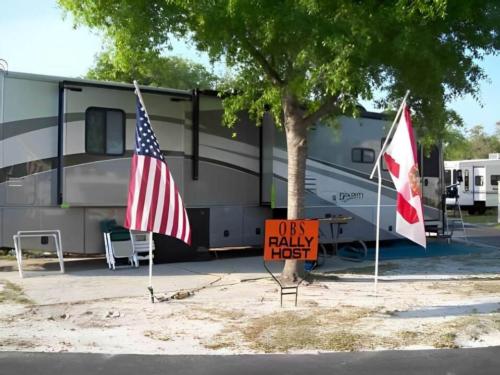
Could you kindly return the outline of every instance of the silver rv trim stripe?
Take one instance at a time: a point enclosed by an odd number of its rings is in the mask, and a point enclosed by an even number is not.
[[[0,132],[0,141],[9,138],[26,133],[50,127],[56,127],[58,116],[51,116],[49,117],[43,117],[26,119],[7,122],[1,123],[0,126],[2,126],[2,132]]]
[[[29,176],[38,173],[54,170],[57,168],[57,157],[53,157],[45,159],[22,163],[6,167],[0,169],[0,183],[7,181],[7,176],[17,178]],[[64,167],[72,167],[91,163],[101,161],[115,160],[129,158],[133,155],[132,151],[127,151],[124,155],[120,157],[113,156],[91,155],[83,153],[79,154],[65,155],[64,158]],[[205,157],[200,157],[200,161],[225,167],[258,177],[260,173],[233,164]],[[161,151],[168,157],[182,157],[188,160],[192,160],[192,155],[187,155],[182,152],[168,151]],[[36,165],[36,168],[28,172],[29,164]]]
[[[353,171],[352,169],[340,167],[334,164],[313,159],[308,157],[308,159],[328,166],[338,170],[357,176],[363,180],[358,180],[352,177],[343,175],[334,171],[329,171],[308,165],[307,169],[316,173],[334,178],[350,184],[363,186],[362,187],[367,190],[374,190],[376,187],[376,181],[369,180],[368,174],[365,174],[361,172]],[[390,186],[386,186],[390,183],[383,181],[384,188],[382,194],[386,196],[391,198],[395,198],[396,194],[395,189]],[[275,156],[274,159],[284,163],[287,163],[284,159]],[[287,179],[280,177],[281,180],[287,181]]]
[[[233,154],[245,157],[256,160],[258,160],[260,159],[258,155],[252,155],[247,153],[241,152],[236,151],[227,149],[221,147],[213,146],[205,144],[200,144],[200,146],[201,146],[212,149],[230,153]]]
[[[0,132],[0,141],[6,139],[16,136],[50,127],[57,127],[58,116],[51,116],[47,117],[40,117],[13,121],[1,123],[0,124],[2,128],[2,132]],[[151,115],[150,118],[154,121],[158,121],[184,125],[184,120],[182,119],[166,116]],[[79,112],[77,113],[65,113],[65,122],[68,123],[80,121],[85,121],[85,112]],[[136,115],[135,113],[126,113],[126,119],[135,119]]]

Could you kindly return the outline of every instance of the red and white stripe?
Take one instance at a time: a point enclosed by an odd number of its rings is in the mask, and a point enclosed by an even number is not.
[[[189,245],[191,244],[191,231],[188,218],[180,195],[166,162],[152,157],[134,154],[132,158],[127,209],[125,223],[125,227],[134,230],[153,232],[175,237]]]

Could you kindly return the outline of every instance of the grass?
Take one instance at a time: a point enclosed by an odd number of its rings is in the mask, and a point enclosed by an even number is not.
[[[390,338],[363,331],[355,328],[358,324],[380,312],[378,309],[361,308],[350,306],[343,306],[338,309],[316,309],[300,312],[282,312],[258,318],[252,319],[243,331],[243,337],[249,342],[252,349],[269,353],[276,352],[287,352],[291,350],[349,351],[367,350],[379,347],[393,347]]]
[[[332,351],[351,351],[405,348],[413,346],[421,346],[439,348],[459,348],[459,338],[474,340],[490,332],[500,331],[500,313],[495,313],[461,317],[442,323],[427,323],[415,330],[408,329],[392,334],[376,333],[366,327],[374,323],[372,319],[381,318],[381,310],[347,306],[343,306],[335,309],[315,308],[300,310],[283,311],[249,319],[229,322],[222,330],[202,344],[209,349],[216,350],[246,347],[257,352],[272,353],[284,353],[299,350]]]
[[[460,347],[456,343],[456,339],[457,335],[456,332],[448,331],[448,329],[444,327],[436,327],[436,328],[421,332],[413,331],[404,331],[398,332],[396,336],[393,340],[393,348],[401,348],[416,345],[431,345],[435,348],[441,349],[448,348],[456,348]]]
[[[13,255],[8,254],[4,255],[0,255],[0,260],[16,260],[16,257]]]
[[[351,327],[360,320],[371,315],[379,310],[374,310],[349,306],[344,306],[338,309],[314,309],[295,311],[284,311],[250,319],[242,324],[233,323],[213,337],[211,341],[204,344],[207,348],[216,350],[224,348],[237,347],[243,340],[252,350],[270,353],[309,349],[331,351],[352,351],[366,348],[366,343],[375,342],[376,338],[370,334],[362,334],[351,331]]]
[[[6,280],[0,280],[0,286],[2,286],[2,289],[0,289],[0,303],[11,303],[26,304],[30,305],[35,303],[27,297],[24,293],[23,289],[18,285]]]
[[[406,347],[414,345],[431,345],[435,348],[442,349],[457,348],[461,347],[456,340],[461,336],[467,339],[476,340],[482,335],[494,331],[500,331],[500,314],[494,313],[492,314],[478,315],[461,317],[445,323],[439,324],[429,325],[425,327],[420,331],[401,331],[397,333],[394,343],[396,347]]]
[[[464,215],[463,218],[464,222],[474,224],[482,224],[497,223],[497,216],[489,215]]]
[[[477,281],[472,283],[472,293],[477,292],[484,294],[499,294],[500,296],[500,282],[498,281],[482,282],[477,282]]]
[[[44,249],[23,249],[23,259],[53,258],[57,258],[56,252],[48,251]],[[16,260],[16,256],[12,253],[14,249],[8,248],[0,248],[0,260]]]
[[[500,295],[500,280],[497,278],[486,278],[481,280],[475,279],[477,280],[472,279],[461,282],[457,290],[456,291],[461,294],[466,296],[483,295],[496,294]],[[456,288],[456,284],[452,284],[448,286],[452,289]],[[445,287],[449,285],[445,285]]]
[[[487,209],[485,213],[481,215],[477,214],[473,215],[468,214],[467,210],[462,210],[462,214],[464,222],[474,224],[482,224],[497,223],[497,210],[495,209]],[[448,211],[448,216],[451,217],[453,216],[453,212],[449,210]]]
[[[17,257],[13,254],[12,253],[12,248],[2,247],[0,249],[0,260],[15,260],[16,258]]]

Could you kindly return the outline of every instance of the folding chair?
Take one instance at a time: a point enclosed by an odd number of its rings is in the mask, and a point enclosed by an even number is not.
[[[101,229],[103,233],[107,261],[109,269],[116,270],[116,259],[127,259],[131,266],[137,267],[138,263],[135,261],[133,247],[129,230],[118,225],[114,219],[109,220],[105,220],[100,223]]]
[[[139,260],[149,260],[149,240],[152,233],[150,232],[145,232],[130,230],[130,236],[132,245],[133,253],[133,260],[136,267],[139,267]],[[152,250],[154,251],[155,248],[154,241],[152,241]]]

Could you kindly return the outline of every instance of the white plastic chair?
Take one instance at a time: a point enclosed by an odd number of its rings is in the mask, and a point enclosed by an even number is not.
[[[130,234],[132,246],[133,254],[133,260],[135,267],[139,267],[139,260],[149,260],[149,244],[150,236],[152,236],[152,232],[145,232],[130,230]],[[152,241],[152,250],[156,249],[155,248],[154,241]]]
[[[127,258],[131,266],[136,267],[138,266],[134,259],[134,253],[131,240],[121,241],[111,241],[111,233],[104,233],[104,238],[106,257],[109,269],[116,270],[116,259]]]

